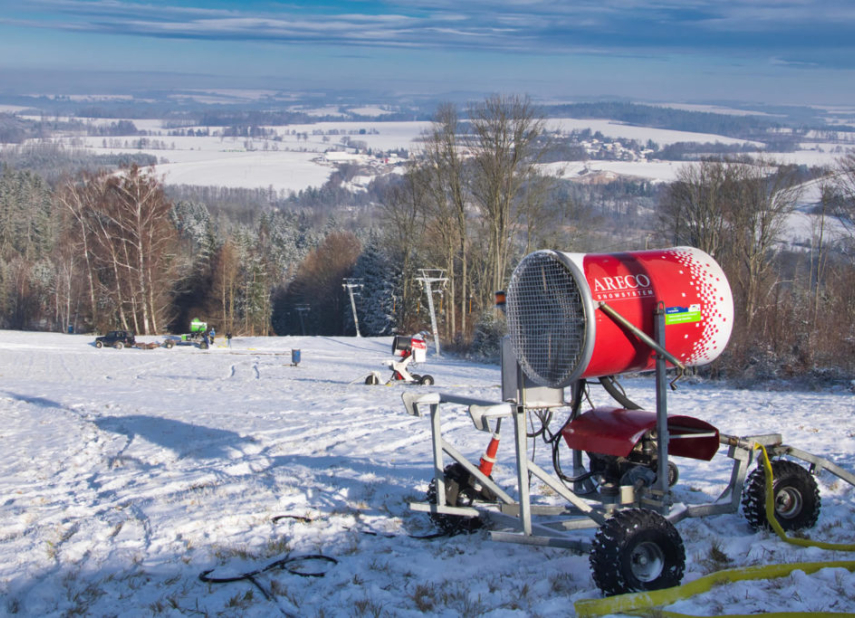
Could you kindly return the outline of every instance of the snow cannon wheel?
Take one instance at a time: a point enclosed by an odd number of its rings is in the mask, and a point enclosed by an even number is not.
[[[668,481],[669,487],[675,486],[679,479],[679,469],[677,465],[669,461],[668,464]]]
[[[433,376],[429,375],[422,375],[419,380],[419,384],[424,385],[430,386],[434,384],[435,382]]]
[[[376,375],[372,374],[371,374],[365,378],[365,384],[371,386],[379,384],[379,380]]]
[[[775,518],[785,531],[793,531],[813,527],[817,522],[821,508],[821,499],[816,481],[809,471],[796,463],[786,460],[776,460],[771,462],[773,473],[773,488],[775,511]],[[766,515],[766,481],[764,468],[762,462],[748,477],[743,491],[742,502],[744,516],[754,530],[765,529],[771,531],[772,527]]]
[[[172,349],[174,345],[174,342],[170,340],[165,343],[165,347],[168,349]]]
[[[468,507],[477,499],[493,501],[496,499],[489,490],[483,489],[479,491],[472,486],[470,473],[459,463],[453,463],[444,469],[444,478],[446,498],[446,505]],[[470,517],[439,513],[430,513],[429,516],[432,522],[445,534],[452,536],[459,534],[471,534],[484,527],[484,521],[480,516]],[[437,504],[437,496],[436,479],[432,479],[426,494],[426,501],[431,504]]]
[[[685,549],[681,538],[674,525],[657,512],[641,509],[628,509],[617,512],[600,527],[596,533],[590,558],[593,579],[604,595],[608,596],[627,593],[663,589],[678,585],[682,579],[685,567]]]
[[[204,341],[201,341],[199,345],[200,349],[206,350],[209,346],[208,342]]]
[[[413,374],[410,374],[412,378],[415,383],[421,384],[422,376],[419,374],[411,373]]]

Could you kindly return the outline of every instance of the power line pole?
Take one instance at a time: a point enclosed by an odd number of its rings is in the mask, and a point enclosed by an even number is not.
[[[343,288],[348,289],[352,310],[356,333],[356,337],[360,337],[358,318],[355,303],[354,296],[360,292],[364,286],[362,278],[344,278]]]
[[[302,335],[305,336],[306,334],[304,319],[304,314],[310,312],[310,305],[306,304],[299,304],[295,308],[299,315],[301,326]]]
[[[432,284],[437,283],[441,284],[440,291],[448,280],[444,275],[444,269],[419,269],[420,276],[415,279],[422,283],[426,291],[431,318],[432,331],[435,343],[435,347],[437,356],[441,356],[439,339],[433,296]]]

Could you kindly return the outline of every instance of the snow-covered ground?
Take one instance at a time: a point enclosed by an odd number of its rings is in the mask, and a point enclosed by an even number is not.
[[[426,515],[409,511],[408,502],[423,499],[432,472],[429,420],[406,415],[401,393],[440,391],[492,400],[499,399],[499,367],[430,354],[419,372],[435,375],[436,386],[365,386],[363,378],[389,358],[389,338],[235,338],[230,349],[221,340],[211,349],[95,349],[92,336],[0,331],[0,614],[26,616],[398,616],[572,616],[574,601],[599,597],[586,557],[565,550],[493,542],[486,532],[427,540],[409,537],[434,531]],[[700,417],[732,435],[782,432],[785,441],[855,471],[855,399],[850,391],[796,392],[739,391],[704,382],[683,384],[669,396],[670,412]],[[798,572],[782,580],[724,586],[674,606],[675,610],[700,615],[773,611],[855,612],[855,575],[843,569],[825,569],[812,576]],[[794,547],[765,532],[752,532],[741,513],[681,521],[677,526],[686,547],[686,582],[717,568],[710,560],[713,547],[724,553],[731,566],[852,559],[848,553]],[[819,478],[823,509],[811,539],[855,543],[855,489],[825,472]],[[710,463],[679,459],[681,479],[674,491],[679,502],[695,503],[716,498],[729,479],[730,463],[721,453]],[[212,585],[198,580],[202,571],[221,578],[262,568],[279,559],[319,553],[335,558],[324,577],[306,578],[273,569],[255,578],[272,597],[270,601],[248,581]],[[490,436],[475,430],[463,407],[444,407],[445,437],[476,461]],[[503,443],[494,477],[515,496],[513,449]],[[629,396],[652,408],[655,392],[651,378],[625,380]],[[538,502],[559,504],[558,498],[535,483],[533,493]],[[538,443],[533,457],[549,470],[546,446]],[[291,366],[293,348],[302,351],[299,366]],[[600,390],[592,392],[595,403],[608,403]]]
[[[761,145],[761,143],[718,135],[629,125],[615,120],[601,119],[549,118],[546,123],[547,127],[551,130],[560,130],[566,133],[588,129],[593,132],[600,132],[604,137],[613,138],[633,139],[643,144],[651,140],[662,146],[683,142],[734,144],[750,144]]]

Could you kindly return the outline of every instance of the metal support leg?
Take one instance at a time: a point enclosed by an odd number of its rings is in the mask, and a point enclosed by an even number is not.
[[[526,421],[526,411],[524,406],[517,405],[514,412],[514,427],[516,451],[516,460],[518,472],[518,488],[520,508],[520,519],[523,535],[528,536],[532,535],[531,509],[529,487],[529,475],[526,436],[527,432]]]
[[[662,492],[663,503],[660,511],[664,513],[669,509],[671,501],[670,494],[668,456],[669,436],[667,406],[667,374],[666,357],[662,354],[657,352],[655,365],[656,371],[656,398],[658,453],[657,478],[653,488]],[[660,302],[655,313],[655,333],[658,345],[664,349],[665,345],[665,313],[664,308]]]
[[[444,477],[443,454],[439,404],[430,404],[430,415],[434,465],[434,476],[436,488],[436,502],[438,506],[446,506],[446,492],[444,482]]]

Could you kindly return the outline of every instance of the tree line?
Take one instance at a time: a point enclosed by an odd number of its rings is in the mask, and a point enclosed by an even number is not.
[[[47,179],[35,171],[4,165],[0,177],[0,328],[99,331],[122,327],[143,334],[186,331],[192,318],[201,317],[224,332],[253,335],[352,334],[355,327],[343,278],[362,280],[357,303],[361,335],[422,331],[430,324],[424,287],[418,282],[421,269],[441,269],[445,280],[434,288],[441,336],[449,347],[493,346],[503,327],[494,310],[493,292],[504,288],[515,264],[528,252],[543,248],[587,252],[609,252],[689,244],[710,253],[724,268],[736,297],[737,319],[731,344],[717,371],[766,377],[808,372],[823,367],[838,373],[853,370],[851,348],[855,343],[855,265],[852,260],[855,199],[855,155],[843,156],[835,169],[822,173],[766,160],[714,157],[683,165],[675,181],[663,188],[647,183],[571,184],[543,172],[554,143],[542,113],[526,96],[493,96],[464,108],[442,104],[402,175],[377,179],[367,196],[349,198],[342,185],[353,171],[343,170],[322,188],[286,197],[267,191],[166,190],[154,169],[131,165],[118,170],[81,171]],[[797,249],[780,243],[807,180],[821,185],[815,226]],[[328,201],[336,203],[320,216],[317,209]],[[843,230],[843,238],[829,235],[833,225]]]

